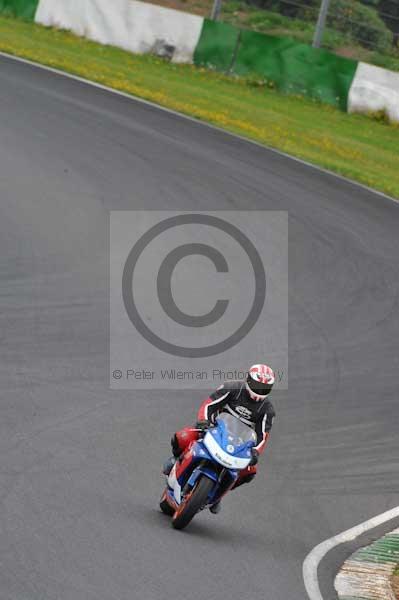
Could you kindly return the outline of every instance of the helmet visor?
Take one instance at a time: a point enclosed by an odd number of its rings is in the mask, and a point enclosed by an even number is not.
[[[248,377],[247,383],[252,392],[260,396],[264,396],[268,394],[271,390],[273,386],[272,384],[259,382],[253,380],[252,378]]]

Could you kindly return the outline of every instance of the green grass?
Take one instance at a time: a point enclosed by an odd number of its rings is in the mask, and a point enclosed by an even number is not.
[[[65,32],[46,28],[29,23],[0,17],[0,50],[36,61],[92,80],[149,100],[276,148],[356,180],[399,198],[399,128],[359,115],[348,115],[330,107],[303,98],[282,95],[251,78],[245,79],[234,78],[188,65],[175,65],[152,56],[133,55],[113,47],[105,47]]]

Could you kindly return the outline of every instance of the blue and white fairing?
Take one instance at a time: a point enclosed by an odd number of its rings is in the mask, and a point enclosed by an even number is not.
[[[193,444],[190,451],[191,459],[190,463],[184,471],[177,473],[177,463],[173,468],[167,480],[170,497],[178,506],[182,499],[182,488],[185,484],[192,488],[200,476],[205,475],[214,481],[215,485],[208,499],[208,505],[217,501],[221,494],[220,466],[224,467],[232,483],[238,478],[239,472],[249,466],[252,457],[250,449],[256,445],[256,435],[253,429],[247,426],[234,416],[223,412],[216,420],[216,425],[207,431],[203,439]]]
[[[217,420],[217,426],[207,431],[203,441],[204,446],[212,457],[220,464],[226,468],[236,470],[241,470],[246,468],[249,464],[251,460],[251,449],[255,444],[256,440],[256,436],[255,432],[236,418],[228,414],[221,414]]]

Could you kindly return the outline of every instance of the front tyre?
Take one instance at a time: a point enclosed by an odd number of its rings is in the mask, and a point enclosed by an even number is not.
[[[183,501],[179,508],[174,514],[172,524],[174,528],[180,530],[185,528],[191,521],[195,515],[206,503],[208,496],[214,485],[214,482],[206,476],[202,476],[196,483],[192,490]]]
[[[166,500],[166,489],[163,493],[159,504],[161,511],[165,514],[169,516],[173,516],[175,512],[175,511]]]

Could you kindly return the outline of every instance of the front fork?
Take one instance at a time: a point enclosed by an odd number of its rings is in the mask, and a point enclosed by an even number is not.
[[[234,471],[232,472],[224,467],[217,473],[213,470],[207,468],[207,461],[202,461],[194,470],[183,489],[183,493],[189,492],[193,487],[198,477],[202,474],[213,480],[215,483],[213,496],[209,504],[213,504],[220,500],[234,485],[238,478],[238,474]]]
[[[179,480],[182,474],[181,467],[178,460],[167,479],[167,485],[173,492],[174,499],[179,506],[184,501],[185,497],[193,488],[199,477],[203,475],[214,481],[215,485],[210,504],[213,504],[222,498],[234,485],[238,477],[237,472],[228,470],[224,467],[215,472],[215,465],[206,460],[201,460],[195,466],[189,476],[182,481],[180,486]],[[182,462],[186,460],[186,456]]]
[[[220,501],[233,487],[238,479],[238,473],[234,471],[234,477],[232,476],[232,472],[224,467],[220,473],[218,481],[219,485],[219,489],[221,492],[219,496],[216,501]],[[230,474],[229,481],[227,485],[222,481],[228,473]]]

